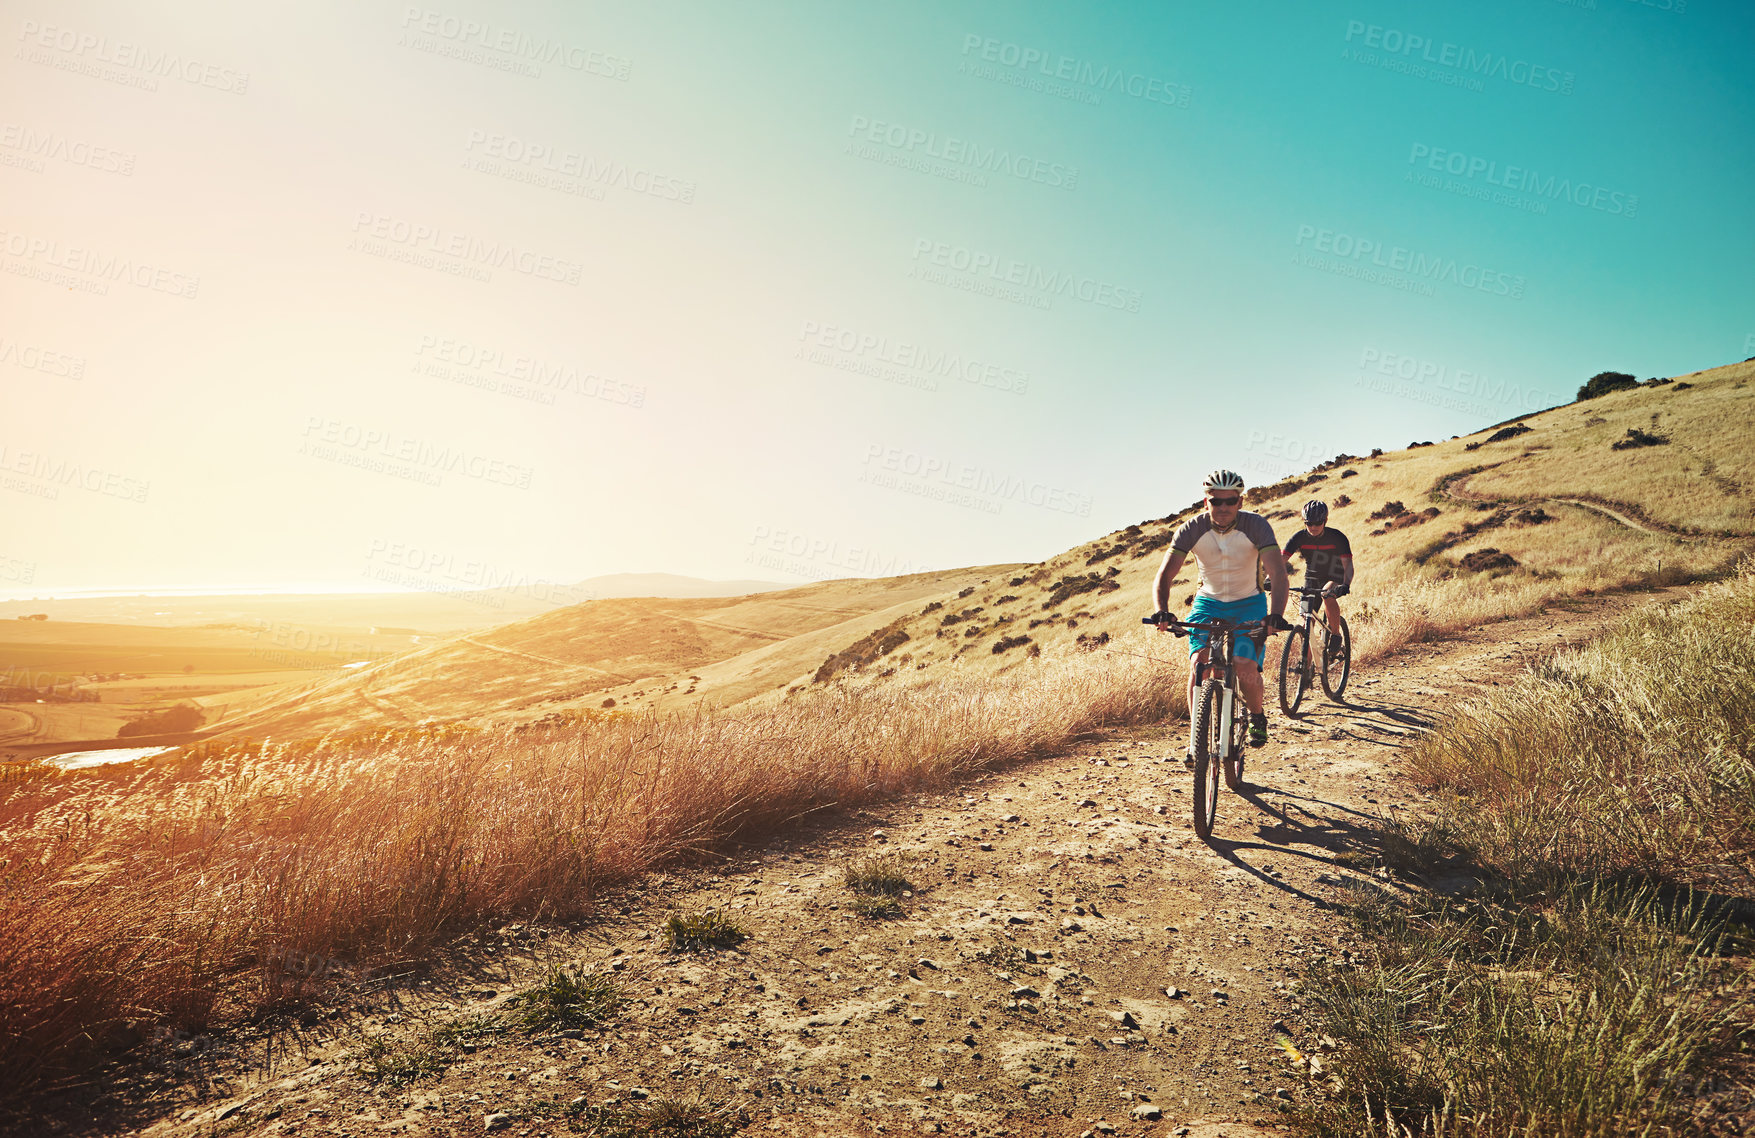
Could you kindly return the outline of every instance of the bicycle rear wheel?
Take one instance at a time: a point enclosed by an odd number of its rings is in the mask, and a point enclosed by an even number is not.
[[[1350,675],[1351,661],[1350,631],[1343,616],[1340,621],[1338,634],[1331,632],[1323,649],[1321,682],[1326,695],[1335,702],[1340,702]]]
[[[1216,680],[1208,680],[1200,687],[1194,724],[1195,759],[1193,807],[1195,832],[1203,839],[1211,837],[1216,817],[1216,804],[1219,786],[1220,766],[1226,751],[1231,725],[1223,721],[1221,716],[1224,687]]]
[[[1308,641],[1308,624],[1296,626],[1287,633],[1282,648],[1279,670],[1279,698],[1282,711],[1289,716],[1295,716],[1303,697],[1310,685],[1309,669],[1306,658],[1306,648]]]

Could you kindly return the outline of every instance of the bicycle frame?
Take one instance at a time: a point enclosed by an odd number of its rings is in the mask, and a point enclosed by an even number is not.
[[[1261,650],[1265,650],[1267,631],[1265,621],[1234,623],[1214,618],[1196,623],[1171,619],[1164,626],[1180,637],[1195,631],[1211,633],[1205,649],[1207,659],[1200,667],[1193,686],[1198,689],[1209,680],[1216,680],[1222,687],[1217,721],[1224,725],[1225,743],[1223,755],[1213,756],[1213,760],[1237,764],[1234,774],[1241,776],[1242,746],[1237,728],[1242,700],[1235,663],[1235,648],[1237,635],[1249,635],[1258,639]],[[1195,708],[1190,706],[1190,754],[1199,754],[1200,746]],[[1143,618],[1142,623],[1155,624],[1153,618]]]
[[[1204,651],[1208,654],[1206,662],[1200,665],[1194,686],[1197,688],[1208,679],[1217,679],[1223,687],[1219,721],[1230,726],[1234,721],[1237,702],[1240,696],[1234,659],[1236,628],[1216,628]],[[1190,709],[1190,754],[1196,746],[1194,714]],[[1232,758],[1237,744],[1228,731],[1227,758]],[[1220,625],[1226,622],[1211,621],[1208,625]]]
[[[1324,591],[1318,588],[1299,587],[1294,591],[1300,596],[1300,609],[1305,621],[1306,636],[1304,649],[1307,662],[1310,654],[1310,645],[1313,639],[1313,625],[1320,625],[1324,632],[1332,634],[1335,630],[1327,621]]]
[[[1315,680],[1320,680],[1323,689],[1330,699],[1340,703],[1351,669],[1351,650],[1350,637],[1344,616],[1336,624],[1329,621],[1327,610],[1328,594],[1323,587],[1301,586],[1295,590],[1299,598],[1300,623],[1294,627],[1291,641],[1282,649],[1280,665],[1280,704],[1287,715],[1295,715],[1305,693]],[[1317,637],[1317,628],[1322,628],[1323,636]],[[1292,663],[1295,650],[1298,662]]]

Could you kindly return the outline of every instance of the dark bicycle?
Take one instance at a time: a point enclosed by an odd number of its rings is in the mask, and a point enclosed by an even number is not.
[[[1330,627],[1324,614],[1323,588],[1301,587],[1296,590],[1299,596],[1300,616],[1282,647],[1279,670],[1279,698],[1282,709],[1288,716],[1293,716],[1314,679],[1319,679],[1325,693],[1332,701],[1340,702],[1350,675],[1351,663],[1350,631],[1343,616],[1337,629]],[[1320,661],[1312,659],[1311,648],[1318,627],[1323,631]],[[1345,595],[1347,588],[1342,585],[1335,595]]]
[[[1201,838],[1210,838],[1215,823],[1220,771],[1222,766],[1226,784],[1234,791],[1241,789],[1249,710],[1240,690],[1233,661],[1236,637],[1245,634],[1255,638],[1259,655],[1268,632],[1265,620],[1237,623],[1213,619],[1193,623],[1155,616],[1142,619],[1142,624],[1161,624],[1179,637],[1198,630],[1211,633],[1207,643],[1208,657],[1197,683],[1196,706],[1191,709],[1191,748],[1194,758],[1194,828]]]

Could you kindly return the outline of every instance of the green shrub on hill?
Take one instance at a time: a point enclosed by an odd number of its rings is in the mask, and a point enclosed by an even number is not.
[[[1595,398],[1617,391],[1639,386],[1639,382],[1633,375],[1619,372],[1605,371],[1594,376],[1578,389],[1577,401]]]

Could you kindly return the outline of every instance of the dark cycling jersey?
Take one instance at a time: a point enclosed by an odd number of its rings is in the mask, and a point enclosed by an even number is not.
[[[1330,582],[1345,583],[1346,569],[1343,560],[1352,558],[1350,543],[1344,534],[1334,528],[1325,526],[1321,535],[1312,535],[1307,528],[1299,530],[1288,542],[1284,550],[1284,555],[1288,562],[1294,554],[1301,553],[1305,556],[1304,587],[1317,587]]]

